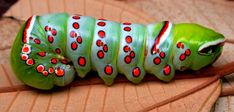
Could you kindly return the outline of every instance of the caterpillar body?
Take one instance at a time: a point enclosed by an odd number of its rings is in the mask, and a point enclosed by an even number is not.
[[[128,80],[134,83],[139,83],[144,77],[147,72],[154,75],[161,80],[168,82],[173,78],[176,70],[182,71],[186,69],[198,70],[203,67],[214,62],[220,55],[222,51],[222,44],[225,40],[223,35],[212,30],[196,24],[188,23],[174,24],[168,21],[164,21],[159,23],[154,23],[146,25],[129,23],[119,23],[102,19],[97,20],[91,17],[76,15],[69,15],[65,13],[59,13],[57,14],[51,14],[40,16],[31,16],[21,28],[13,45],[11,52],[11,64],[14,71],[18,78],[28,85],[36,88],[45,90],[53,88],[54,85],[59,86],[65,86],[72,82],[75,76],[75,72],[79,77],[84,77],[91,70],[97,71],[100,77],[107,85],[111,85],[118,73],[118,72],[124,74]]]

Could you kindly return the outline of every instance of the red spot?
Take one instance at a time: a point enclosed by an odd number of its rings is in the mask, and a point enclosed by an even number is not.
[[[56,64],[57,62],[58,61],[54,58],[52,58],[51,61],[52,64]]]
[[[78,60],[78,64],[81,66],[85,66],[86,64],[86,59],[83,57],[79,57]]]
[[[48,72],[46,71],[44,71],[42,72],[43,76],[48,76]]]
[[[46,52],[38,52],[37,54],[42,57],[46,56]]]
[[[58,48],[55,49],[55,50],[57,54],[61,54],[61,50]]]
[[[34,64],[34,60],[30,58],[31,59],[27,59],[26,64],[31,65],[32,65]]]
[[[190,48],[189,50],[188,48],[185,52],[185,55],[188,56],[191,54]]]
[[[24,46],[22,50],[23,53],[28,53],[30,49],[28,46]]]
[[[51,31],[51,27],[49,27],[49,31]]]
[[[48,41],[51,43],[53,43],[54,39],[52,36],[48,35]]]
[[[104,52],[100,50],[97,52],[98,59],[99,58],[100,59],[104,58]]]
[[[73,23],[73,28],[78,29],[79,28],[79,24],[76,22]]]
[[[44,71],[44,66],[42,65],[38,65],[37,68],[37,72],[41,73],[42,72]]]
[[[171,71],[171,67],[168,65],[166,65],[163,70],[164,74],[165,75],[169,75]]]
[[[127,32],[131,31],[131,28],[129,27],[124,27],[124,31],[128,31]]]
[[[51,75],[54,71],[54,70],[51,66],[48,71]]]
[[[66,64],[67,64],[67,58],[66,60],[65,58],[61,60],[61,63]]]
[[[135,67],[132,71],[133,76],[135,77],[139,77],[141,73],[141,71],[139,67]]]
[[[40,39],[36,39],[33,41],[37,44],[40,44],[41,43]]]
[[[49,30],[49,26],[45,26],[44,29],[46,32]]]
[[[26,60],[28,59],[28,55],[24,54],[22,54],[21,57],[21,59],[25,61]]]
[[[98,22],[97,25],[100,26],[105,26],[107,24],[104,22]]]
[[[131,25],[131,23],[129,22],[124,22],[123,25]]]
[[[56,36],[57,32],[56,29],[52,29],[51,32],[52,35],[55,36]]]
[[[33,37],[30,36],[29,39],[32,40],[33,40]]]
[[[132,41],[132,37],[130,36],[126,36],[125,40],[127,43],[131,43]]]
[[[76,50],[78,46],[76,42],[72,42],[71,45],[72,50]]]
[[[131,51],[130,54],[131,58],[134,58],[135,56],[135,55],[134,51]]]
[[[165,52],[160,52],[159,56],[164,59],[165,57]]]
[[[97,46],[99,47],[103,45],[103,42],[101,40],[97,40],[96,43]]]
[[[130,51],[131,50],[129,46],[125,45],[127,46],[124,46],[123,51],[126,52]]]
[[[98,31],[98,35],[102,38],[106,37],[105,36],[105,32],[103,30],[99,30],[101,31]]]
[[[74,15],[72,18],[76,20],[80,19],[81,18],[77,15]]]
[[[112,66],[108,65],[104,68],[104,70],[105,74],[110,75],[113,73],[113,70]]]
[[[80,44],[82,43],[82,37],[81,36],[77,36],[79,37],[75,40]]]
[[[126,64],[127,62],[127,64],[131,63],[131,59],[132,60],[130,56],[125,56],[124,60]]]
[[[75,38],[73,37],[77,37],[77,33],[75,31],[71,31],[70,33],[70,37]]]
[[[108,46],[105,44],[103,47],[103,51],[106,52],[108,51]]]
[[[178,42],[177,44],[177,48],[181,48],[182,42]]]
[[[153,64],[159,65],[161,63],[161,59],[159,57],[155,57],[157,58],[154,58],[153,62],[155,63]]]
[[[181,61],[184,61],[186,57],[185,54],[181,54],[179,58]]]
[[[181,48],[184,49],[184,44],[183,45],[182,43]]]
[[[64,70],[59,67],[57,67],[57,70],[56,68],[55,72],[58,77],[60,77],[64,76],[65,72]]]

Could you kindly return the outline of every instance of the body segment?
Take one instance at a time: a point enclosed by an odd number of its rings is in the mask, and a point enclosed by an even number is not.
[[[31,16],[28,20],[21,28],[15,41],[11,53],[11,64],[18,78],[28,85],[41,89],[50,89],[55,85],[60,86],[64,86],[70,83],[75,78],[75,73],[80,77],[84,77],[91,70],[97,71],[99,76],[104,80],[105,84],[110,85],[114,82],[115,77],[120,73],[124,74],[128,80],[134,83],[139,83],[144,77],[147,72],[154,75],[161,80],[166,81],[170,81],[174,76],[176,70],[183,70],[188,69],[197,70],[215,61],[221,53],[221,45],[224,41],[224,37],[220,34],[208,29],[195,24],[173,24],[168,21],[146,25],[129,23],[119,23],[102,19],[98,20],[87,16],[72,15],[70,16],[64,13],[40,16]],[[200,63],[196,62],[200,59],[206,62]]]

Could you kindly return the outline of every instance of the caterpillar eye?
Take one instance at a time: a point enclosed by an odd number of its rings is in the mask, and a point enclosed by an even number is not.
[[[222,42],[220,43],[218,43],[214,45],[210,45],[199,49],[199,54],[204,55],[210,55],[216,52],[219,48],[223,46],[224,43]]]

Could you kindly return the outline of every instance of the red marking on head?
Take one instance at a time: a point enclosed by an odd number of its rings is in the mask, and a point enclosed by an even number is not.
[[[30,58],[31,59],[27,59],[26,64],[29,65],[33,65],[34,64],[34,60]]]
[[[157,57],[153,59],[154,64],[159,65],[161,63],[161,59],[158,57]]]
[[[44,29],[46,32],[49,30],[49,26],[45,26]]]
[[[123,51],[126,52],[130,51],[132,49],[128,46],[126,44],[123,48]]]
[[[135,77],[139,77],[141,73],[141,71],[139,67],[135,67],[132,71],[133,76]]]
[[[24,40],[22,40],[25,44],[27,41],[27,34],[28,36],[27,31],[31,24],[32,16],[27,20],[25,27],[23,31],[23,38],[22,39]]]
[[[85,57],[81,57],[81,55],[78,59],[78,64],[81,66],[85,66],[86,65],[86,61]]]
[[[191,52],[190,49],[187,49],[185,52],[185,54],[186,56],[190,56]]]
[[[51,32],[52,35],[55,36],[56,36],[57,32],[56,29],[52,29]]]
[[[80,19],[80,16],[76,15],[75,14],[72,18],[76,20]]]
[[[52,36],[48,35],[48,41],[51,43],[53,43],[54,39]]]
[[[66,64],[67,64],[67,59],[65,58],[61,60],[61,63]]]
[[[107,24],[104,22],[98,22],[97,25],[100,26],[105,26]]]
[[[100,49],[97,53],[97,57],[100,59],[104,58],[104,52],[101,50]]]
[[[162,36],[166,31],[167,30],[169,25],[169,21],[165,21],[165,23],[163,27],[159,33],[155,40],[155,42],[151,50],[151,54],[155,54],[158,48],[155,47],[160,43],[160,41]]]
[[[37,39],[37,38],[33,41],[37,44],[40,44],[41,43],[40,39]]]
[[[51,75],[54,71],[54,70],[51,66],[48,71]]]
[[[129,22],[124,22],[123,25],[131,25],[131,23]]]
[[[38,70],[36,71],[40,73],[43,72],[45,68],[44,67],[43,65],[38,65],[36,69]]]
[[[52,58],[51,61],[52,64],[56,64],[57,62],[58,61],[54,58]]]
[[[163,70],[164,75],[169,75],[171,72],[171,67],[168,65],[166,65]]]
[[[48,76],[48,72],[46,71],[44,71],[42,72],[43,76]]]
[[[55,50],[57,54],[61,54],[61,50],[58,48],[55,49]]]
[[[57,67],[55,71],[56,75],[59,77],[60,77],[64,76],[65,72],[65,70],[64,70],[59,67]]]
[[[80,45],[82,42],[82,37],[80,36],[78,36],[76,40]]]
[[[98,33],[99,37],[104,38],[105,36],[105,32],[102,30],[98,31]]]
[[[78,46],[76,42],[72,42],[71,45],[72,50],[76,50]]]
[[[131,59],[132,60],[130,56],[125,56],[124,60],[126,64],[127,62],[127,64],[131,63]]]
[[[130,57],[133,58],[135,57],[135,52],[133,51],[130,52]]]
[[[131,31],[131,28],[129,27],[124,27],[124,31],[128,31],[127,32]]]
[[[186,59],[186,55],[185,54],[181,54],[179,58],[182,62],[183,61]]]
[[[75,31],[71,31],[70,33],[70,37],[75,38],[73,37],[77,37],[77,33]]]
[[[101,40],[97,40],[96,43],[97,46],[99,47],[103,45],[103,42]]]
[[[103,51],[106,52],[108,51],[108,46],[105,44],[103,47]]]
[[[164,59],[166,55],[165,52],[160,52],[159,56]]]
[[[21,57],[21,59],[25,61],[26,60],[28,59],[28,55],[26,54],[22,54]]]
[[[132,37],[130,36],[126,36],[125,40],[127,43],[131,43],[132,41]]]
[[[73,28],[75,29],[79,29],[79,24],[76,22],[73,23]]]
[[[46,56],[46,52],[38,52],[37,54],[42,57]]]
[[[106,67],[105,65],[104,71],[106,75],[111,75],[113,73],[113,69],[111,65],[107,65]]]

